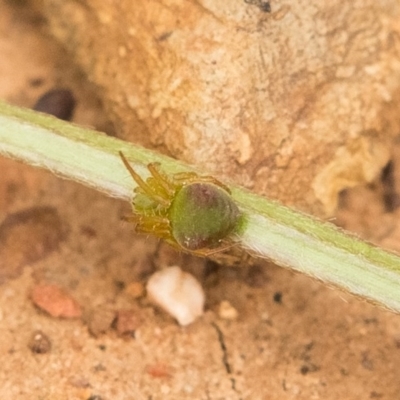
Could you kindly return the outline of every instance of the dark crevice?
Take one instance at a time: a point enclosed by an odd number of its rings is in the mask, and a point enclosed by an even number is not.
[[[215,329],[217,333],[218,337],[218,341],[219,341],[223,356],[222,357],[222,361],[226,370],[227,374],[231,375],[232,373],[232,368],[228,360],[228,352],[224,337],[224,335],[222,331],[216,323],[212,322],[212,325]],[[232,377],[230,378],[231,382],[231,386],[234,391],[237,392],[236,387],[236,382],[235,378]]]
[[[215,329],[217,333],[220,345],[223,355],[222,360],[225,367],[227,373],[230,374],[232,373],[232,370],[228,360],[227,348],[225,343],[224,336],[221,330],[217,324],[216,323],[212,323],[212,325]]]

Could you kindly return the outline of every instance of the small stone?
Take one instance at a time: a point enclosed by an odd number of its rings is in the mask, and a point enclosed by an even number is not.
[[[34,331],[29,342],[28,346],[33,353],[39,354],[43,354],[48,353],[51,349],[51,342],[47,335],[45,335],[42,331],[38,330]]]
[[[131,282],[126,286],[125,291],[128,295],[135,299],[138,298],[142,297],[144,295],[145,289],[144,285],[140,282]]]
[[[270,320],[270,316],[268,312],[264,311],[263,313],[262,311],[261,317],[260,315],[261,321],[266,322]]]
[[[71,376],[68,380],[68,383],[72,386],[76,388],[82,389],[89,388],[91,387],[90,383],[86,377],[78,375],[73,375],[75,376]]]
[[[46,312],[53,317],[70,318],[79,318],[82,313],[80,305],[73,299],[71,295],[57,285],[51,284],[41,284],[35,286],[32,291],[31,297],[33,302],[37,307]]]
[[[116,327],[117,333],[121,336],[133,335],[135,331],[140,325],[140,317],[137,311],[131,310],[117,310],[117,318]]]
[[[230,320],[234,320],[238,318],[238,311],[231,305],[229,301],[225,300],[219,304],[218,313],[218,314],[221,319]]]
[[[92,335],[96,337],[110,330],[113,323],[116,317],[116,312],[106,306],[103,305],[98,307],[91,311],[88,317],[88,327],[89,331]]]
[[[195,319],[203,314],[205,298],[204,292],[201,285],[193,276],[183,271],[178,266],[172,266],[164,269],[152,275],[147,284],[147,291],[149,299],[174,317],[180,325],[184,326],[192,323]]]
[[[68,121],[71,119],[73,112],[75,107],[76,101],[71,91],[67,89],[53,89],[43,94],[38,100],[33,109],[37,111],[52,115],[60,119]]]
[[[146,372],[150,375],[155,378],[170,378],[172,375],[172,371],[170,367],[166,364],[165,363],[157,362],[157,363],[149,365],[146,368]]]
[[[274,293],[273,298],[274,302],[280,304],[282,303],[282,296],[283,296],[281,292],[277,291],[279,292]]]

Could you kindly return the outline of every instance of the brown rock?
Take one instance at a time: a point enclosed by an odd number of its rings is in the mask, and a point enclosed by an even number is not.
[[[116,327],[117,333],[122,336],[132,335],[135,331],[140,325],[141,321],[140,322],[140,317],[137,310],[118,310],[117,314]]]
[[[330,213],[336,204],[338,193],[344,189],[374,179],[388,160],[391,142],[400,129],[397,107],[399,102],[400,71],[397,65],[400,42],[399,21],[400,4],[397,0],[352,2],[322,2],[318,0],[301,0],[285,4],[270,2],[271,12],[263,12],[269,2],[223,1],[179,1],[172,4],[163,0],[136,2],[121,0],[116,8],[114,3],[101,0],[88,0],[61,2],[57,0],[36,0],[39,9],[47,17],[51,31],[68,49],[76,61],[98,87],[108,112],[122,137],[160,150],[204,168],[213,174],[228,177],[262,194],[319,214]]]
[[[160,362],[156,362],[146,367],[146,371],[151,377],[156,378],[171,378],[173,374],[173,370],[172,369],[168,364]]]
[[[125,293],[126,293],[134,299],[139,298],[143,296],[145,292],[145,288],[142,282],[135,281],[128,284],[125,289]]]
[[[111,327],[116,317],[116,312],[108,307],[103,305],[96,308],[90,312],[88,319],[88,327],[89,331],[92,335],[96,337],[108,331]]]
[[[33,353],[42,354],[49,352],[51,349],[51,342],[47,335],[42,332],[43,331],[37,330],[35,331],[34,331],[29,342],[28,346],[31,350]]]
[[[43,94],[38,100],[35,105],[33,109],[37,111],[49,114],[66,121],[71,120],[72,116],[75,106],[76,101],[71,91],[67,89],[56,88],[58,89],[53,89]]]
[[[63,289],[56,285],[52,284],[42,284],[34,286],[31,296],[33,302],[37,307],[51,315],[52,317],[71,318],[79,318],[82,313],[80,305]]]

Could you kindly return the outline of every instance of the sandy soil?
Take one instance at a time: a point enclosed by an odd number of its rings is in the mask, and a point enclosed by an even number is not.
[[[70,399],[91,400],[132,399],[233,399],[400,399],[400,317],[387,311],[299,274],[295,274],[265,262],[246,268],[221,267],[207,261],[176,253],[154,240],[135,236],[131,226],[120,219],[129,212],[129,205],[107,198],[93,191],[7,159],[0,159],[0,282],[0,351],[2,363],[0,370],[0,398],[5,399]],[[18,105],[32,107],[41,94],[54,87],[68,87],[78,100],[74,121],[113,134],[112,130],[91,87],[82,74],[71,66],[65,53],[43,33],[43,22],[39,16],[27,12],[22,3],[2,0],[0,5],[0,98]],[[399,148],[398,144],[394,148],[393,169],[385,172],[384,178],[367,187],[361,187],[343,194],[335,222],[386,248],[400,251],[400,214],[397,190],[400,184]],[[153,271],[167,265],[178,265],[194,274],[205,288],[207,298],[205,315],[189,327],[182,328],[170,317],[150,304],[137,290]],[[51,284],[61,288],[76,301],[82,315],[71,319],[51,317],[36,307],[32,300],[32,292],[39,284]],[[225,299],[239,312],[236,320],[222,319],[217,308]]]

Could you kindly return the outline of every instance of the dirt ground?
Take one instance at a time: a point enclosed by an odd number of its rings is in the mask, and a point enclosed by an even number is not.
[[[259,400],[264,399],[400,399],[400,316],[387,311],[299,274],[295,274],[266,262],[247,268],[221,267],[207,261],[176,253],[154,240],[134,235],[132,227],[120,219],[129,212],[129,205],[109,198],[74,183],[59,179],[49,173],[0,158],[0,296],[0,399],[71,399],[76,400],[147,399]],[[40,95],[55,87],[68,87],[78,99],[73,121],[113,134],[112,126],[107,120],[90,84],[68,61],[68,57],[44,32],[42,18],[26,11],[22,1],[0,0],[0,98],[17,105],[32,107]],[[395,144],[392,164],[374,184],[354,189],[343,194],[335,222],[369,240],[391,250],[400,251],[400,204],[396,189],[400,189],[399,144]],[[183,329],[172,318],[149,303],[139,290],[153,271],[168,265],[178,265],[194,274],[204,286],[207,298],[205,316]],[[40,310],[31,299],[34,290],[44,284],[60,288],[75,299],[74,307],[82,313],[78,318],[55,318]],[[239,312],[236,320],[225,319],[217,310],[225,299]]]

